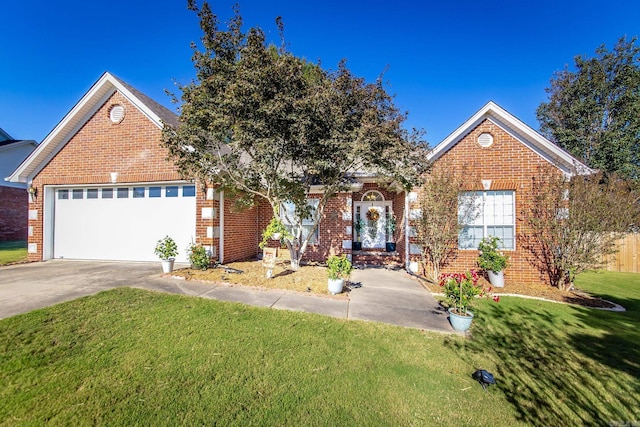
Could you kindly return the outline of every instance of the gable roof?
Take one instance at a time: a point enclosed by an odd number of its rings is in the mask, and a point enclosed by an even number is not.
[[[575,173],[582,174],[588,174],[596,172],[549,140],[492,101],[490,101],[428,153],[427,159],[434,162],[454,146],[476,127],[485,120],[489,120],[501,128],[534,152],[569,176]]]
[[[16,167],[38,146],[34,140],[22,140],[6,139],[4,140],[0,140],[0,187],[6,187],[25,188],[25,185],[21,183],[13,183],[5,182],[4,177],[13,172]]]
[[[7,179],[8,181],[26,183],[36,175],[66,144],[94,114],[115,92],[119,92],[157,126],[162,129],[164,123],[175,126],[178,122],[177,115],[131,86],[108,72],[105,72],[45,138],[31,154]]]

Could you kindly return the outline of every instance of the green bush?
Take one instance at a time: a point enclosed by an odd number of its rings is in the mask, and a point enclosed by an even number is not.
[[[340,256],[332,255],[327,259],[328,275],[329,279],[335,280],[336,279],[342,279],[347,278],[350,274],[352,270],[352,265],[345,255]]]
[[[478,266],[485,271],[499,272],[504,270],[508,264],[508,256],[498,251],[498,245],[501,240],[497,237],[486,237],[480,243],[478,249],[480,253],[478,260]]]
[[[272,217],[272,218],[269,224],[262,234],[262,240],[258,247],[263,248],[267,246],[268,242],[274,234],[279,233],[280,235],[280,243],[286,238],[292,239],[293,237],[286,226],[276,217]]]
[[[177,257],[178,252],[177,245],[173,239],[167,235],[162,239],[157,241],[154,253],[162,260],[166,260]]]
[[[202,270],[207,270],[210,265],[210,258],[205,248],[201,245],[192,243],[187,250],[189,254],[188,258],[192,268]]]

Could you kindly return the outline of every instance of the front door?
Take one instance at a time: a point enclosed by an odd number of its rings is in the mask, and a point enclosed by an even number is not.
[[[373,200],[372,196],[361,201],[354,202],[354,215],[353,219],[355,228],[355,235],[356,241],[362,242],[362,249],[383,249],[387,240],[387,236],[386,223],[388,215],[392,215],[393,210],[391,201],[385,201],[380,193],[376,192],[370,192],[378,195],[377,200]]]
[[[379,249],[385,247],[386,237],[385,232],[386,228],[385,205],[371,205],[367,207],[363,206],[362,216],[365,223],[362,233],[362,246],[366,249]]]

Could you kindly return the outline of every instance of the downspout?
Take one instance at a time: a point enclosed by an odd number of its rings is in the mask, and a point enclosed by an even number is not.
[[[219,237],[219,260],[220,264],[224,264],[224,191],[220,191],[219,194],[220,198],[219,207],[220,212],[219,213],[219,230],[220,228]]]
[[[405,235],[405,270],[410,273],[410,260],[409,247],[410,249],[409,239],[410,235],[409,234],[410,229],[409,224],[409,194],[405,189],[405,200],[404,217],[405,231],[404,229]]]

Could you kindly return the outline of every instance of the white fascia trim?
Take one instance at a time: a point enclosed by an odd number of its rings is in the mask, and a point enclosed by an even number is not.
[[[113,76],[106,71],[101,77],[74,106],[28,157],[23,162],[8,179],[11,182],[25,183],[39,173],[93,115],[116,91],[120,91],[126,99],[142,112],[157,126],[161,129],[163,125],[161,119],[136,97]]]
[[[541,135],[526,124],[499,106],[492,101],[490,101],[470,118],[460,126],[432,150],[427,156],[427,160],[435,161],[445,153],[485,119],[489,119],[504,130],[512,135],[543,158],[566,174],[575,169],[581,174],[587,174],[595,172],[562,149]]]
[[[139,98],[135,97],[131,92],[116,79],[112,75],[108,73],[104,73],[110,77],[110,81],[121,94],[131,103],[150,119],[159,129],[163,129],[163,123],[159,116],[152,111],[147,105],[141,102]]]
[[[24,145],[28,145],[30,144],[34,146],[38,146],[35,140],[21,140],[2,146],[0,146],[0,151],[7,151],[24,146]]]
[[[55,145],[48,150],[48,153],[44,159],[38,162],[37,166],[28,173],[28,175],[21,177],[30,182],[35,176],[41,172],[44,168],[66,145],[70,140],[86,123],[97,111],[104,103],[110,97],[115,93],[115,89],[106,94],[86,113],[82,119],[75,124],[69,131],[65,132],[64,137],[54,144],[48,140],[43,141],[42,145],[44,152],[48,147],[48,145]],[[36,154],[34,150],[34,154],[38,157],[42,158],[45,154],[40,152]],[[43,145],[47,142],[47,146]],[[37,160],[37,157],[32,160]],[[25,165],[26,168],[29,165]]]

